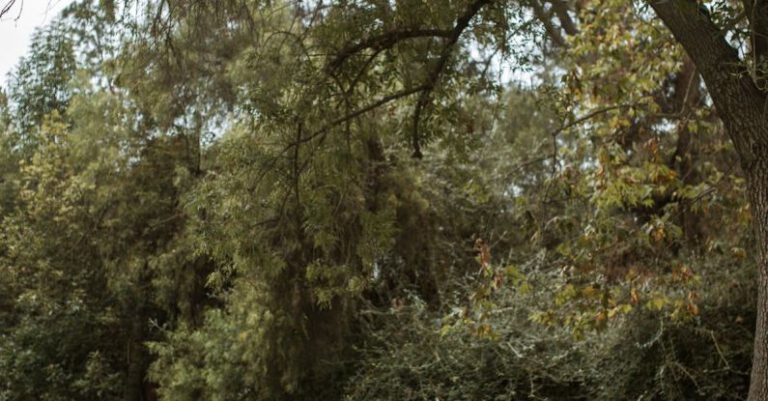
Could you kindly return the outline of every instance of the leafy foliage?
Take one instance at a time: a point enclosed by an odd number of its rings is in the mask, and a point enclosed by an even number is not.
[[[0,99],[0,400],[266,400],[297,399],[402,400],[551,399],[574,400],[656,399],[740,399],[747,390],[756,294],[753,281],[755,246],[744,178],[699,73],[644,3],[620,1],[540,2],[441,1],[429,2],[344,1],[332,2],[171,0],[75,2],[54,24],[38,32]],[[713,7],[714,18],[724,19],[737,9]],[[530,85],[509,78],[523,69]]]

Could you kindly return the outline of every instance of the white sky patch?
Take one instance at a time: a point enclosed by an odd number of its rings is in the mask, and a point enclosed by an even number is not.
[[[8,73],[16,66],[20,58],[26,54],[33,34],[36,28],[44,26],[52,21],[62,9],[73,2],[73,0],[23,0],[17,0],[13,8],[0,21],[0,86],[4,85],[8,77]],[[0,0],[0,5],[4,5],[7,0]]]

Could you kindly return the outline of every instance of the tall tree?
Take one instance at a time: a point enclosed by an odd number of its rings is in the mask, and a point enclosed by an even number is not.
[[[740,158],[741,166],[748,180],[748,192],[759,249],[758,290],[758,309],[750,390],[748,400],[759,401],[768,399],[768,120],[765,107],[768,93],[766,64],[768,47],[768,2],[760,0],[744,0],[739,3],[747,21],[739,21],[739,14],[729,14],[733,25],[742,25],[750,39],[746,51],[735,48],[728,40],[729,28],[715,23],[706,6],[691,0],[673,1],[651,1],[650,4],[691,58],[700,72],[716,107],[717,113],[723,122]]]

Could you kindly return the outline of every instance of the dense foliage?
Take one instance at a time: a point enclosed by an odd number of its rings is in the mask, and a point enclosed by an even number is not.
[[[349,1],[323,2],[238,0],[92,1],[75,1],[49,26],[40,29],[0,93],[0,400],[618,400],[741,400],[748,394],[756,314],[756,246],[745,176],[699,70],[644,2],[604,0],[560,1]],[[737,2],[720,1],[702,7],[717,23],[739,26]]]

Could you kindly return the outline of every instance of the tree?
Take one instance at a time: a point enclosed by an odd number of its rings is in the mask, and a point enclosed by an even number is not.
[[[200,278],[208,273],[207,260],[195,257],[180,238],[185,219],[178,207],[180,194],[190,182],[176,179],[178,171],[194,171],[199,161],[187,131],[172,137],[156,138],[124,95],[104,83],[110,72],[103,56],[111,57],[109,43],[93,41],[110,17],[89,12],[88,4],[77,4],[34,38],[31,52],[11,77],[8,105],[3,97],[1,192],[0,258],[3,271],[2,321],[0,362],[3,372],[0,399],[55,399],[144,400],[153,398],[154,387],[145,377],[151,358],[145,343],[158,337],[151,323],[160,326],[181,320],[193,325],[208,299]],[[184,271],[183,280],[172,279]]]
[[[64,114],[72,92],[67,86],[72,78],[76,68],[74,43],[65,23],[60,21],[35,32],[32,42],[32,48],[28,57],[22,59],[17,67],[12,73],[8,90],[8,95],[11,101],[11,110],[14,115],[14,121],[18,126],[18,131],[27,133],[42,122],[43,117],[54,111]]]
[[[768,1],[743,1],[739,3],[746,18],[746,29],[750,38],[749,56],[740,56],[740,52],[730,44],[726,38],[727,30],[715,24],[708,11],[696,2],[686,0],[669,2],[651,1],[651,5],[692,59],[700,72],[716,107],[718,115],[723,121],[739,156],[742,168],[748,180],[748,191],[759,249],[758,292],[758,310],[749,400],[755,401],[768,399],[768,174],[768,128],[765,111],[766,93],[766,60],[768,24]],[[736,19],[737,24],[745,23]]]

